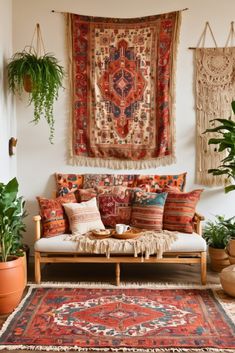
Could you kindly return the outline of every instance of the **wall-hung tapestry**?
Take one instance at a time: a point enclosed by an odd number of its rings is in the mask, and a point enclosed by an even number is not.
[[[221,163],[221,159],[225,157],[225,152],[224,154],[218,151],[217,145],[208,145],[208,140],[212,137],[216,137],[215,133],[210,133],[202,134],[206,129],[212,127],[210,120],[218,118],[229,118],[231,115],[231,103],[235,98],[235,47],[230,47],[218,48],[213,36],[216,47],[214,48],[196,48],[195,53],[196,77],[196,108],[197,130],[197,183],[210,186],[221,185],[225,183],[226,176],[214,176],[208,173],[208,169],[217,168]],[[203,34],[204,38],[208,26],[213,37],[211,29],[207,22]]]
[[[72,98],[72,115],[70,153],[70,163],[91,166],[102,166],[112,168],[143,168],[169,164],[175,162],[174,141],[175,137],[174,124],[174,79],[176,68],[176,56],[178,41],[180,21],[180,11],[164,14],[140,18],[122,19],[93,17],[70,14],[67,17],[70,51]]]

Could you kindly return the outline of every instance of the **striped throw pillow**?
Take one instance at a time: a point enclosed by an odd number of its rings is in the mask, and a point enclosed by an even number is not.
[[[200,198],[200,196],[203,190],[199,188],[198,190],[194,190],[190,192],[185,193],[177,192],[169,192],[166,201],[164,210],[163,225],[163,229],[173,231],[177,231],[187,233],[193,233],[193,219],[195,212],[196,206]]]
[[[146,192],[142,190],[138,189],[134,192],[133,204],[132,202],[132,208],[131,225],[138,228],[155,230],[159,231],[162,230],[163,220],[163,214],[164,206],[167,195],[165,192],[156,194],[157,193]]]
[[[70,229],[73,234],[84,234],[94,229],[105,229],[104,225],[103,225],[97,205],[96,198],[92,198],[91,200],[85,202],[77,203],[69,203],[63,204],[66,213],[69,219]]]

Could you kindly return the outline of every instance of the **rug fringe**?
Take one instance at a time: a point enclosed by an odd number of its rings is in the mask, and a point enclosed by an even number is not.
[[[205,284],[207,285],[196,284],[184,282],[175,284],[176,283],[164,282],[160,283],[152,282],[131,282],[133,283],[127,282],[123,282],[117,287],[116,284],[112,284],[105,282],[53,282],[47,281],[49,282],[41,282],[41,284],[36,284],[32,282],[28,282],[28,285],[33,288],[48,287],[54,287],[85,288],[105,288],[110,289],[115,288],[133,288],[166,289],[173,289],[180,288],[185,289],[183,288],[190,289],[222,289],[221,284],[209,283]]]
[[[177,352],[181,353],[185,352],[186,353],[201,353],[205,352],[212,353],[235,353],[235,349],[228,349],[212,348],[208,347],[204,348],[156,348],[149,349],[133,348],[127,348],[123,347],[117,348],[84,348],[77,346],[43,346],[21,345],[9,345],[7,346],[0,346],[0,350],[6,349],[7,350],[30,350],[63,352],[67,351],[90,352],[122,352],[145,353],[177,353]]]

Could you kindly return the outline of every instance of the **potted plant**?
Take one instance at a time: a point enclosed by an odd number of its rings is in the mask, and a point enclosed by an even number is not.
[[[224,216],[217,215],[215,221],[208,221],[205,226],[203,233],[203,236],[207,243],[209,247],[210,263],[211,269],[219,273],[222,269],[230,264],[229,261],[228,256],[226,252],[226,247],[230,238],[229,230],[223,222],[225,221]]]
[[[58,97],[58,91],[61,86],[62,88],[62,83],[64,75],[64,68],[59,64],[57,59],[51,54],[38,55],[31,47],[29,51],[25,50],[15,53],[8,64],[8,77],[9,89],[15,94],[21,96],[24,86],[29,93],[29,104],[34,103],[34,116],[32,121],[37,124],[42,116],[44,116],[49,126],[50,132],[49,140],[53,144],[54,128],[53,103]],[[29,81],[30,79],[30,83],[26,83]]]
[[[214,137],[209,139],[208,144],[214,144],[218,145],[218,151],[221,152],[225,150],[227,151],[226,157],[221,160],[221,164],[217,168],[209,169],[207,173],[211,173],[214,175],[226,175],[230,185],[225,186],[225,193],[235,190],[235,122],[231,118],[227,119],[216,119],[210,120],[214,125],[216,121],[220,123],[218,126],[212,128],[206,129],[204,133],[211,132],[219,133],[219,137]],[[232,101],[231,105],[234,115],[235,113],[235,101]]]
[[[222,223],[228,230],[230,238],[229,237],[229,241],[227,245],[227,251],[230,263],[233,264],[235,264],[235,216],[232,217],[228,219],[224,219]]]
[[[18,304],[22,296],[26,283],[26,264],[22,242],[22,233],[25,229],[25,224],[22,222],[25,215],[24,208],[24,202],[22,198],[17,196],[18,190],[18,183],[16,178],[14,178],[6,184],[0,182],[0,314],[10,313]]]

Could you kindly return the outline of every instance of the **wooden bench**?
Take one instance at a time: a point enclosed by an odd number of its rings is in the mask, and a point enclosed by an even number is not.
[[[206,285],[206,266],[207,262],[206,257],[206,243],[202,236],[201,222],[205,218],[197,213],[194,216],[194,234],[179,233],[179,239],[173,243],[170,251],[164,253],[162,259],[152,255],[149,259],[145,259],[141,256],[135,257],[131,254],[126,254],[122,253],[116,254],[111,254],[110,258],[108,258],[104,255],[96,255],[76,252],[75,246],[73,241],[63,241],[63,235],[56,236],[51,238],[41,238],[41,217],[38,215],[33,218],[35,222],[35,280],[38,285],[41,281],[41,264],[50,263],[114,263],[116,266],[116,285],[120,285],[120,263],[165,263],[188,264],[200,264],[201,284]]]

